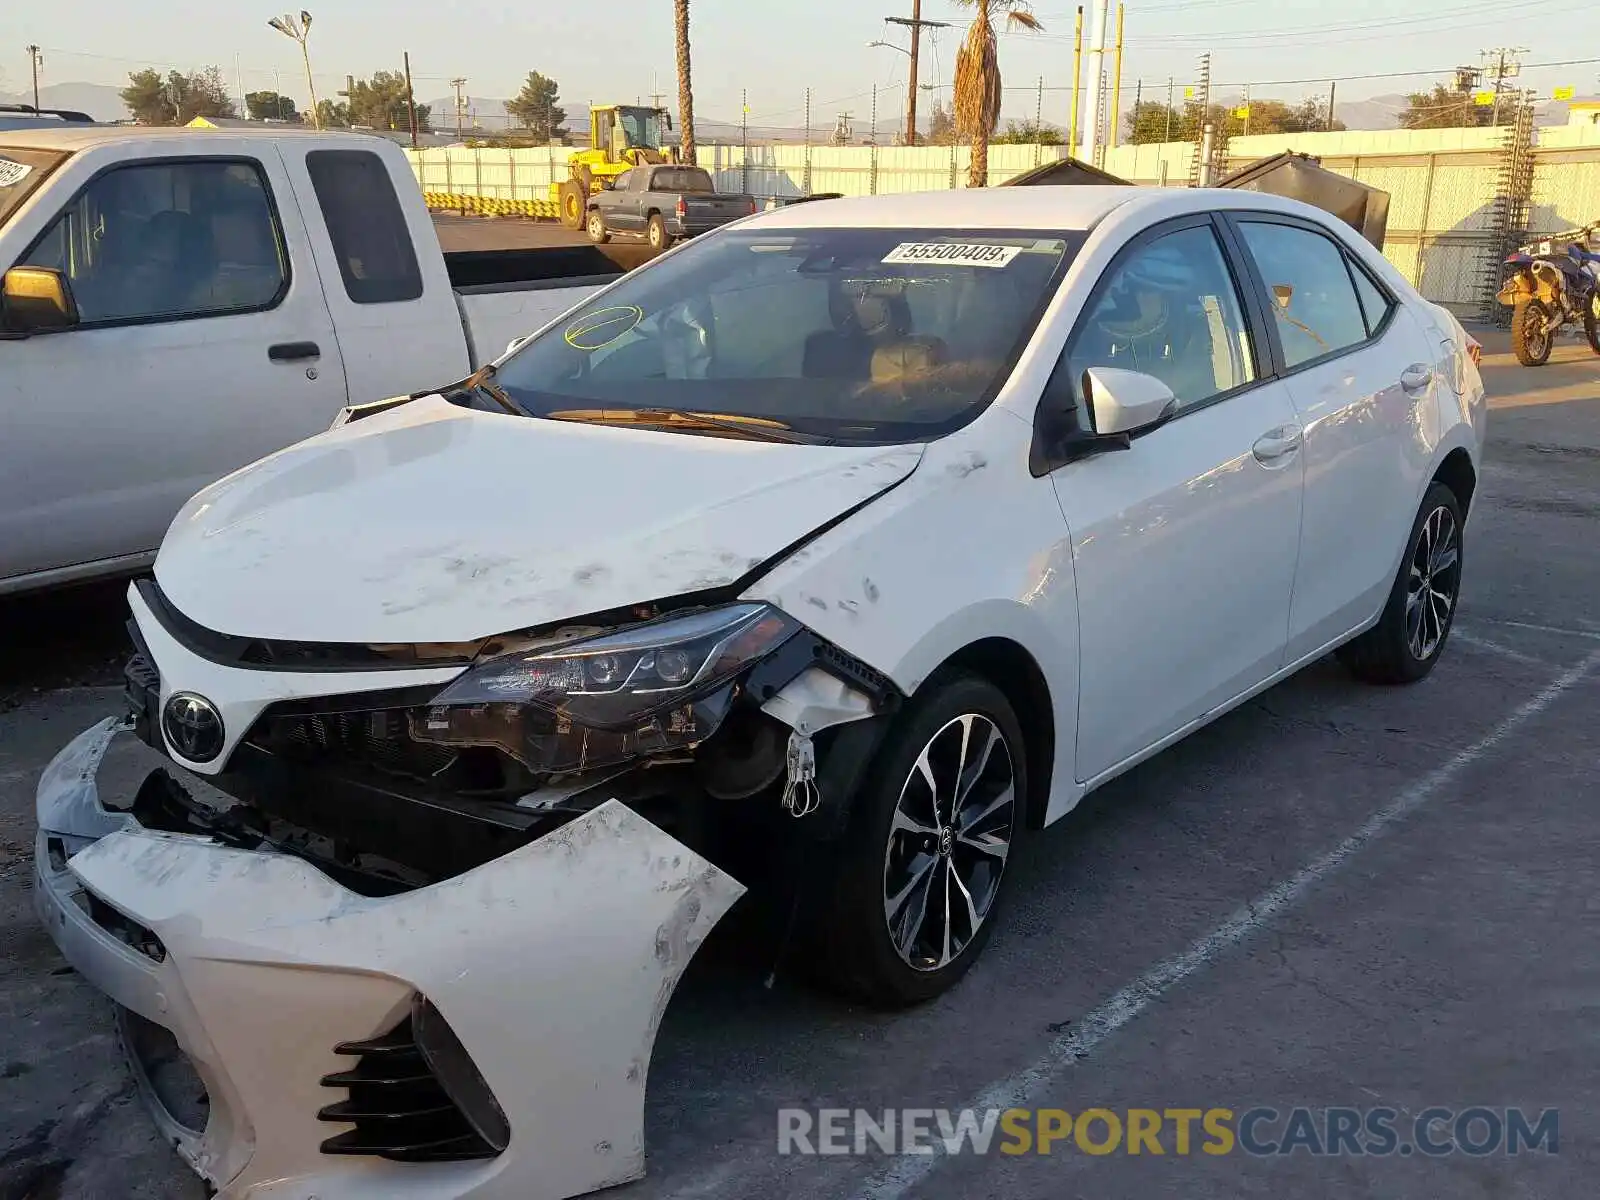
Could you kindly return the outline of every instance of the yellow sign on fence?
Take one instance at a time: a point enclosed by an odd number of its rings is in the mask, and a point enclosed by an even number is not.
[[[1558,101],[1569,101],[1573,99],[1575,89],[1571,86],[1558,86],[1553,89],[1552,98]]]
[[[1234,118],[1242,120],[1247,120],[1250,115],[1250,109],[1248,105],[1236,107],[1231,111]]]
[[[1492,91],[1479,91],[1474,94],[1474,102],[1476,106],[1485,107],[1490,107],[1494,105],[1495,101],[1495,93]]]

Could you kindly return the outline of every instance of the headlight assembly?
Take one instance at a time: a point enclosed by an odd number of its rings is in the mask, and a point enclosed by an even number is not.
[[[713,734],[729,711],[736,677],[787,641],[800,626],[767,605],[746,603],[673,617],[550,648],[506,654],[477,664],[411,717],[412,736],[419,741],[457,747],[496,747],[536,772],[562,773],[592,769],[697,744]]]

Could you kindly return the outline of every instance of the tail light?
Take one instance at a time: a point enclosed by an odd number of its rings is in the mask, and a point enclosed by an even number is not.
[[[688,209],[686,199],[681,196],[677,199],[676,210],[676,214],[679,219],[683,219],[687,217]]]
[[[1474,338],[1469,334],[1466,337],[1466,343],[1467,355],[1475,366],[1481,365],[1482,345]]]
[[[749,204],[749,211],[752,216],[758,212],[758,207],[755,198],[751,197]]]

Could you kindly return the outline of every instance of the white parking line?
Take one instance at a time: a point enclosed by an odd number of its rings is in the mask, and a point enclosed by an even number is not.
[[[1451,638],[1470,647],[1498,655],[1521,663],[1547,667],[1551,665],[1547,660],[1521,652],[1494,640],[1477,635],[1458,625],[1451,629]]]
[[[1347,838],[1279,884],[1244,905],[1218,927],[1175,956],[1158,963],[1080,1020],[1074,1030],[1056,1039],[1041,1058],[1022,1071],[992,1084],[967,1104],[977,1110],[1023,1107],[1060,1073],[1086,1057],[1175,986],[1209,966],[1212,961],[1304,897],[1308,891],[1387,830],[1422,807],[1464,771],[1550,707],[1562,695],[1600,667],[1600,650],[1596,650],[1516,709],[1488,734],[1400,793]],[[898,1200],[939,1168],[943,1154],[901,1157],[874,1178],[858,1193],[858,1200]]]
[[[1600,630],[1574,628],[1506,620],[1489,619],[1489,623],[1508,628],[1547,633],[1600,641]]]

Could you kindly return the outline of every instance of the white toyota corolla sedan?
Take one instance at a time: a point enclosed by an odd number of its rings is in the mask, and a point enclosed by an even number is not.
[[[38,910],[69,960],[117,1002],[138,1073],[166,1134],[227,1196],[565,1197],[642,1172],[642,1092],[656,1024],[681,971],[711,926],[758,877],[791,901],[804,931],[789,952],[855,995],[892,1007],[935,996],[970,968],[996,921],[1018,842],[1113,777],[1330,651],[1372,683],[1416,683],[1436,665],[1452,628],[1486,416],[1474,342],[1349,228],[1302,204],[1244,192],[1049,187],[881,197],[790,206],[693,241],[588,299],[493,366],[452,388],[347,413],[336,428],[232,475],[195,497],[172,525],[151,578],[133,586],[132,716],[85,731],[39,785]],[[180,1061],[200,1076],[205,1104],[172,1082]]]

